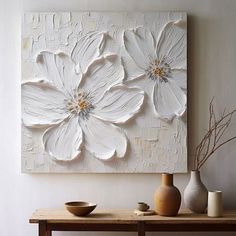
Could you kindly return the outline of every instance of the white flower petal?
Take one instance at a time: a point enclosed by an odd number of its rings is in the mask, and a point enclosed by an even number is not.
[[[142,27],[138,27],[138,28],[131,30],[125,30],[123,38],[124,42],[124,45],[128,53],[133,59],[138,66],[144,70],[146,69],[150,59],[154,59],[156,58],[154,42],[153,36],[149,30]]]
[[[154,86],[156,81],[153,80],[148,78],[140,78],[125,84],[130,87],[134,86],[139,88],[145,92],[145,99],[142,109],[135,119],[135,125],[140,128],[160,127],[160,123],[161,123],[160,119],[158,119],[154,111],[153,113],[153,101],[152,97],[153,89]]]
[[[171,71],[172,75],[171,78],[174,80],[179,87],[186,90],[187,88],[187,78],[186,80],[187,75],[187,71],[185,70],[173,70]]]
[[[43,142],[45,151],[47,152],[53,157],[57,160],[65,161],[69,161],[75,159],[79,155],[81,151],[80,150],[82,142],[82,131],[79,125],[78,120],[77,118],[73,117],[72,117],[67,120],[61,123],[59,126],[55,126],[46,130],[43,136]]]
[[[96,118],[91,115],[88,120],[84,121],[82,120],[80,124],[84,134],[85,144],[85,148],[96,157],[103,160],[108,160],[115,156],[121,159],[125,155],[127,147],[127,141],[125,136],[121,129],[114,125],[100,120]]]
[[[105,40],[105,33],[103,32],[90,32],[78,40],[71,54],[72,58],[76,64],[76,70],[79,74],[79,72],[86,73],[87,70],[90,63],[99,56],[104,46]]]
[[[75,65],[71,58],[67,55],[61,52],[59,53],[54,53],[46,51],[44,51],[39,53],[36,59],[36,61],[41,71],[46,78],[50,81],[59,89],[67,94],[71,94],[74,89],[78,87],[79,83],[80,83],[81,77],[80,75],[76,74],[75,69]]]
[[[135,114],[139,112],[143,103],[144,97],[144,92],[140,90],[137,88],[128,88],[127,86],[122,85],[113,87],[105,93],[103,98],[95,105],[94,114],[94,116],[103,120],[115,123],[123,123],[132,118]]]
[[[88,93],[95,99],[94,101],[96,102],[102,98],[104,94],[109,88],[122,82],[124,77],[124,70],[120,59],[117,55],[113,54],[111,54],[100,58],[96,60],[89,66],[88,71],[83,77],[80,85],[80,89]]]
[[[32,127],[37,128],[60,123],[68,116],[66,109],[66,105],[65,103],[66,99],[63,93],[57,90],[57,89],[47,82],[42,80],[41,82],[26,82],[22,84],[22,117],[24,125],[28,127]]]
[[[155,84],[153,94],[153,99],[154,107],[156,112],[159,117],[165,120],[172,120],[175,116],[179,117],[182,116],[186,109],[186,101],[187,103],[186,95],[177,85],[172,79],[168,79],[168,82],[160,82]]]
[[[146,76],[146,74],[144,70],[137,66],[133,59],[122,57],[122,65],[124,66],[125,74],[125,82],[136,80],[144,76]]]
[[[172,69],[186,69],[187,47],[187,35],[186,31],[183,27],[179,27],[180,21],[171,21],[166,24],[162,30],[159,35],[156,51],[157,56],[160,60],[164,57],[165,57],[172,63],[169,63]]]

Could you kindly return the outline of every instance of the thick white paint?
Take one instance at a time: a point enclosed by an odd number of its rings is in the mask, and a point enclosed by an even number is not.
[[[61,91],[68,97],[74,96],[73,95],[73,90],[79,85],[81,78],[81,76],[77,74],[75,69],[75,65],[71,58],[66,54],[62,52],[58,52],[54,53],[47,51],[43,51],[38,54],[36,58],[36,62],[39,68],[40,74],[45,77],[48,81],[51,81],[54,86]]]
[[[181,172],[186,171],[186,124],[179,119],[165,127],[165,135],[161,137],[163,127],[159,118],[155,113],[152,96],[154,81],[136,74],[137,67],[125,49],[127,36],[129,40],[129,47],[134,53],[141,50],[146,56],[138,55],[147,65],[142,67],[143,73],[150,60],[150,58],[157,58],[155,46],[156,44],[153,35],[163,33],[167,26],[174,24],[171,20],[186,20],[186,13],[145,13],[140,12],[136,13],[110,13],[88,12],[56,13],[50,12],[48,13],[25,13],[23,24],[23,45],[22,76],[23,81],[28,77],[44,76],[49,80],[61,91],[65,94],[67,106],[69,99],[73,101],[71,109],[75,109],[76,104],[71,98],[78,85],[79,90],[89,95],[89,102],[92,106],[90,113],[105,123],[98,126],[99,131],[105,125],[110,128],[110,139],[94,130],[96,121],[91,122],[92,127],[88,127],[85,121],[78,121],[82,127],[84,138],[81,154],[79,149],[66,144],[61,156],[58,151],[62,149],[54,144],[63,144],[55,134],[61,131],[56,127],[47,133],[46,149],[41,147],[41,138],[44,130],[35,132],[31,130],[32,140],[32,149],[28,150],[28,130],[22,129],[23,136],[22,149],[22,167],[25,172],[72,172],[159,172],[165,170],[173,172]],[[155,106],[157,111],[166,111],[166,117],[181,116],[180,111],[186,102],[181,96],[187,96],[179,93],[180,88],[169,93],[172,111],[161,109],[162,104],[166,108],[165,102],[158,101],[158,105]],[[118,138],[125,134],[130,145],[130,151],[126,152],[126,140],[112,144],[112,136],[118,131]],[[95,159],[94,156],[105,160],[114,157],[124,157],[124,161],[110,161],[110,167]],[[80,158],[67,165],[51,161],[49,153],[58,160],[73,160],[80,152]],[[150,24],[157,15],[161,20],[160,24],[158,20],[154,26]],[[156,140],[150,145],[146,145],[147,140],[153,140],[154,135]],[[182,40],[182,38],[174,35],[170,40]],[[60,38],[64,34],[68,36],[66,42]],[[32,165],[32,161],[36,163],[39,158],[43,159],[39,164]],[[129,32],[128,28],[134,28],[136,32]],[[33,60],[36,54],[37,69]],[[106,122],[115,123],[118,127],[114,126]],[[77,144],[73,136],[71,142]],[[177,54],[179,48],[172,50]],[[67,35],[66,28],[72,33]],[[181,137],[178,141],[174,138],[177,136]],[[137,48],[132,49],[133,45],[137,45]],[[95,138],[101,143],[96,144]],[[40,35],[36,37],[35,30]],[[138,76],[141,83],[136,81]],[[132,70],[128,70],[133,63]],[[144,101],[146,106],[141,107]],[[150,80],[153,85],[149,87]],[[62,136],[68,137],[68,133]],[[51,141],[49,134],[53,137]],[[174,33],[179,32],[174,29]],[[44,51],[38,53],[40,49]],[[121,144],[125,144],[122,149]],[[138,148],[142,146],[144,150]]]
[[[104,56],[91,62],[87,73],[81,78],[75,71],[75,66],[72,60],[64,53],[54,53],[43,51],[37,57],[36,61],[43,73],[50,82],[45,81],[35,82],[26,82],[22,84],[22,114],[23,124],[27,127],[36,128],[51,126],[43,133],[43,145],[45,152],[57,161],[70,161],[81,155],[85,152],[81,153],[82,145],[84,145],[86,150],[90,152],[93,156],[103,160],[108,160],[114,157],[124,157],[127,147],[127,141],[124,133],[120,128],[108,123],[124,123],[140,111],[144,98],[144,94],[140,89],[130,88],[123,85],[115,86],[122,83],[124,76],[124,70],[121,64],[121,58],[114,54]],[[81,99],[90,106],[83,111],[80,107]],[[28,150],[27,140],[23,147],[27,147],[26,151],[33,156],[34,149]],[[83,54],[87,54],[85,49]],[[100,122],[96,117],[102,120]],[[89,40],[88,44],[92,43]],[[32,156],[28,155],[29,159]]]
[[[41,82],[34,82],[34,81],[22,83],[22,95],[21,99],[22,103],[22,120],[24,125],[28,127],[37,128],[41,128],[60,123],[69,116],[69,115],[66,109],[66,97],[63,92],[57,90],[51,83],[44,80],[39,81]]]
[[[186,111],[187,105],[187,98],[185,94],[177,84],[174,79],[168,79],[168,83],[159,81],[155,83],[153,91],[153,101],[157,115],[158,116],[163,119],[167,119],[165,120],[170,121],[175,117],[173,116],[181,117],[184,113]]]
[[[118,86],[111,87],[106,93],[102,99],[97,103],[93,113],[97,117],[103,120],[109,121],[113,123],[124,123],[127,121],[140,111],[144,100],[144,92],[137,88],[130,88],[126,86],[122,85],[118,85]]]
[[[153,95],[148,99],[153,99],[153,109],[159,118],[170,121],[175,117],[181,117],[184,113],[187,107],[187,98],[185,93],[181,89],[182,87],[187,88],[187,83],[186,79],[187,75],[186,69],[187,67],[186,63],[187,59],[187,28],[183,26],[186,25],[186,21],[181,19],[177,21],[170,21],[166,23],[159,33],[158,37],[154,40],[153,35],[149,29],[141,27],[129,30],[125,30],[123,37],[125,47],[128,53],[137,65],[144,73],[139,75],[140,76],[146,75],[146,80],[150,79],[154,81],[153,86]],[[165,72],[164,81],[160,75],[153,74],[156,69],[164,69]],[[181,70],[182,76],[175,79],[176,73],[172,73],[173,69],[175,72]],[[182,84],[178,87],[179,82]],[[175,80],[179,81],[176,84]]]
[[[78,39],[75,46],[72,51],[71,56],[77,65],[76,68],[77,73],[86,73],[89,65],[98,57],[100,56],[104,46],[105,42],[105,33],[103,32],[89,32],[89,33]]]
[[[81,148],[83,140],[83,136],[81,127],[78,124],[78,118],[74,117],[69,119],[68,119],[61,123],[60,125],[52,127],[45,131],[42,138],[45,151],[50,154],[50,156],[60,161],[69,161],[74,159],[78,157],[81,152]]]
[[[161,58],[166,57],[171,61],[170,64],[171,69],[179,69],[186,70],[187,66],[187,38],[186,36],[187,32],[187,28],[181,27],[183,24],[187,25],[186,21],[179,20],[177,21],[171,21],[166,24],[161,31],[159,36],[158,36],[156,48],[156,54],[158,58],[159,59],[163,59]]]
[[[38,174],[30,175],[21,173],[20,168],[21,151],[20,138],[21,134],[20,129],[21,120],[20,99],[21,55],[20,51],[21,45],[21,14],[18,0],[10,0],[6,1],[0,0],[0,7],[0,122],[0,146],[1,160],[0,171],[1,175],[0,180],[1,191],[0,198],[1,205],[0,218],[0,235],[7,236],[32,236],[37,235],[38,227],[28,223],[29,216],[36,208],[62,208],[63,203],[72,200],[85,200],[98,203],[98,208],[135,208],[137,201],[145,201],[153,207],[153,193],[159,185],[161,179],[159,174],[108,174]],[[235,50],[236,34],[235,29],[236,0],[150,0],[141,1],[133,0],[69,0],[65,1],[53,0],[24,0],[24,10],[31,11],[44,11],[49,10],[54,11],[105,10],[109,11],[172,10],[187,11],[189,15],[188,27],[189,45],[189,79],[188,83],[189,93],[189,161],[192,162],[193,148],[198,142],[208,124],[207,119],[208,103],[215,94],[216,106],[217,110],[222,111],[226,105],[229,110],[236,107],[236,98],[235,89],[236,85],[235,74],[236,55]],[[216,154],[206,165],[202,171],[202,179],[209,189],[218,189],[223,191],[224,207],[236,208],[236,191],[235,187],[236,177],[235,168],[236,164],[235,151],[235,142],[232,142]],[[53,236],[105,236],[136,236],[136,233],[84,232],[79,233],[71,232],[53,232]],[[175,185],[179,188],[182,194],[189,178],[189,174],[176,174],[174,178]],[[235,232],[230,233],[220,232],[208,233],[202,232],[201,236],[235,236]],[[234,123],[227,135],[235,135],[236,127]],[[180,235],[187,236],[198,236],[199,233],[187,232]],[[180,233],[162,233],[163,236],[176,236]],[[36,158],[37,165],[42,164],[43,158]],[[156,236],[158,233],[148,233],[148,236]]]
[[[155,46],[153,36],[150,30],[143,27],[138,27],[138,28],[127,30],[124,31],[123,39],[124,41],[124,45],[127,51],[132,58],[140,69],[142,69],[144,73],[148,66],[150,62],[150,60],[156,59]]]
[[[91,115],[91,117],[86,121],[80,120],[80,124],[85,135],[85,148],[94,156],[100,159],[105,160],[109,160],[114,157],[123,158],[126,152],[127,148],[127,140],[123,131],[118,127],[106,121],[102,121]]]
[[[123,83],[124,75],[124,71],[123,67],[121,63],[121,59],[118,55],[114,54],[110,54],[102,56],[101,57],[93,61],[92,62],[89,67],[87,72],[83,77],[80,86],[81,90],[85,91],[93,96],[93,104],[96,105],[103,97],[106,91],[112,87],[119,84]]]

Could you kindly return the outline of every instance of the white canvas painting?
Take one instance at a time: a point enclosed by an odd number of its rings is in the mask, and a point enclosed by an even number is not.
[[[187,13],[177,12],[138,12],[134,13],[126,12],[62,12],[38,13],[24,13],[22,20],[22,171],[26,173],[156,173],[164,172],[178,173],[187,171],[187,121],[186,117],[187,99]]]

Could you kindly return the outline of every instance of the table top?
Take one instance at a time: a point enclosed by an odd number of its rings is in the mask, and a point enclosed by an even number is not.
[[[75,216],[70,213],[64,209],[37,209],[30,218],[29,223],[38,223],[41,221],[47,221],[47,223],[77,223],[90,224],[94,223],[96,224],[100,223],[113,224],[134,224],[140,221],[145,221],[146,224],[169,224],[167,223],[176,224],[191,224],[195,223],[200,224],[236,224],[236,210],[225,211],[223,217],[217,218],[211,218],[204,214],[194,214],[189,212],[185,210],[181,210],[176,217],[164,217],[156,215],[146,216],[137,216],[134,212],[134,210],[128,209],[96,209],[89,215],[85,217],[81,217]]]

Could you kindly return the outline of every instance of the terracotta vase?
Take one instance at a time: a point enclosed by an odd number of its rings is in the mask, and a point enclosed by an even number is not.
[[[190,180],[184,191],[184,202],[185,206],[195,213],[204,213],[206,212],[208,197],[208,193],[207,189],[203,183],[202,182],[200,176],[200,172],[196,170],[192,170],[194,171],[191,171],[191,175]]]
[[[181,195],[179,191],[173,184],[173,174],[163,173],[162,176],[162,182],[160,187],[156,190],[154,200],[155,210],[158,215],[165,216],[176,216],[178,213],[180,207],[181,201]]]

